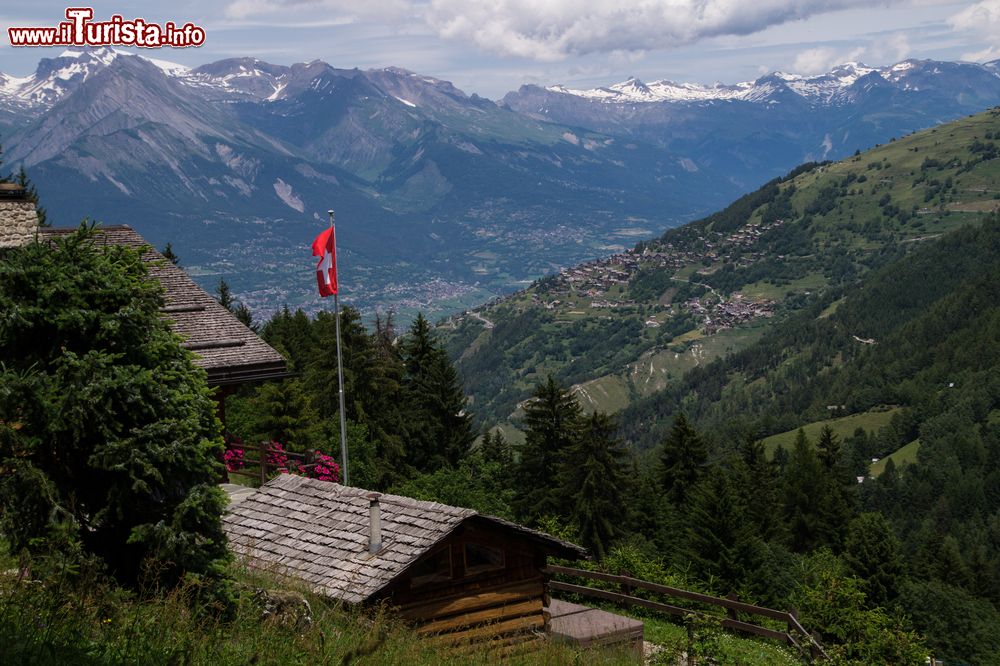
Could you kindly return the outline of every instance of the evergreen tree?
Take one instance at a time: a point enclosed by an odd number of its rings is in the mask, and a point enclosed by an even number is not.
[[[595,412],[585,421],[578,438],[564,449],[557,476],[559,500],[562,506],[562,514],[568,516],[576,525],[584,545],[599,559],[604,557],[615,540],[621,536],[627,514],[628,500],[630,496],[624,447],[615,435],[616,426],[611,418],[601,412]]]
[[[516,468],[516,476],[519,493],[513,507],[524,520],[533,522],[543,516],[553,516],[559,513],[559,499],[557,489],[557,470],[564,453],[577,438],[580,424],[581,410],[574,397],[550,376],[546,382],[537,386],[534,395],[525,406],[524,426],[526,434],[526,440],[520,451],[520,459]]]
[[[260,434],[268,440],[282,444],[286,449],[300,452],[315,448],[318,444],[310,434],[310,424],[316,421],[305,394],[301,381],[297,379],[289,379],[282,382],[269,382],[262,385],[256,396],[255,402],[259,417]]]
[[[866,597],[870,607],[887,607],[900,593],[904,569],[901,545],[885,517],[877,513],[863,513],[851,522],[846,541],[844,560],[853,574],[866,582]]]
[[[45,208],[39,205],[39,197],[36,188],[29,178],[23,166],[20,166],[17,174],[14,179],[17,184],[24,188],[26,197],[30,201],[34,203],[35,205],[39,226],[44,227],[50,226],[47,219],[47,214]]]
[[[220,278],[219,282],[216,288],[216,298],[221,305],[228,310],[232,311],[235,300],[232,294],[230,286],[224,278]]]
[[[741,457],[734,466],[732,472],[733,480],[743,497],[746,508],[746,518],[754,528],[757,535],[766,542],[781,534],[782,528],[778,513],[774,508],[780,504],[778,488],[778,474],[776,466],[767,460],[763,441],[751,435],[745,435],[740,443],[739,453]]]
[[[804,553],[812,550],[823,543],[823,531],[821,512],[822,502],[816,486],[823,478],[822,467],[803,430],[799,429],[794,446],[790,455],[784,478],[784,511],[786,524],[788,528],[789,547],[795,552]]]
[[[690,561],[701,578],[718,580],[722,590],[728,592],[737,590],[745,578],[755,570],[753,559],[754,540],[753,527],[746,515],[746,506],[733,484],[729,474],[725,469],[715,468],[691,491],[688,507],[686,543]]]
[[[178,255],[174,251],[172,247],[172,243],[168,242],[164,248],[161,252],[162,256],[169,261],[174,265],[179,265],[180,259]]]
[[[485,429],[482,437],[482,441],[479,448],[482,452],[484,458],[487,462],[496,463],[509,471],[512,469],[514,463],[513,450],[510,444],[499,429],[493,434],[489,429]]]
[[[848,525],[853,515],[855,494],[857,483],[844,463],[842,449],[839,439],[832,431],[829,425],[824,425],[816,444],[817,453],[823,472],[822,478],[818,483],[817,491],[821,496],[821,522],[824,542],[837,552],[842,549]]]
[[[661,456],[661,483],[666,496],[673,505],[678,507],[685,504],[689,495],[704,473],[708,455],[706,443],[689,422],[682,411],[676,417],[673,425],[663,444]]]
[[[402,356],[405,370],[404,386],[411,410],[408,425],[407,460],[419,471],[429,471],[444,465],[455,466],[469,449],[475,438],[471,416],[466,410],[466,399],[461,387],[456,370],[442,347],[433,340],[428,323],[419,313],[402,345]]]
[[[197,368],[161,316],[162,288],[149,277],[139,252],[128,247],[95,245],[93,228],[84,227],[65,237],[4,251],[0,283],[0,311],[19,315],[0,319],[0,530],[14,552],[88,554],[98,557],[119,580],[134,583],[148,557],[156,562],[152,570],[168,585],[186,575],[201,576],[222,583],[228,555],[220,518],[227,500],[216,485],[222,472],[220,426],[203,371]]]

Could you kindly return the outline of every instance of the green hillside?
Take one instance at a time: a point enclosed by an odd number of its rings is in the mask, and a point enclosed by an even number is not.
[[[829,426],[834,434],[843,439],[851,436],[859,428],[871,434],[875,434],[890,423],[892,417],[900,411],[897,407],[892,409],[878,409],[863,413],[805,424],[800,427],[811,441],[816,441],[823,427]],[[769,457],[780,446],[787,450],[791,449],[797,436],[798,428],[764,438],[764,443]]]
[[[686,373],[756,344],[767,332],[786,323],[790,317],[823,301],[826,317],[838,308],[833,295],[860,283],[866,274],[957,228],[977,222],[1000,207],[1000,110],[994,110],[899,139],[836,164],[808,164],[740,199],[719,213],[670,231],[623,254],[561,271],[506,299],[449,320],[441,326],[449,352],[456,359],[478,417],[487,424],[510,420],[535,383],[550,374],[564,384],[577,386],[583,408],[616,411],[678,384]],[[863,344],[872,337],[853,331]]]

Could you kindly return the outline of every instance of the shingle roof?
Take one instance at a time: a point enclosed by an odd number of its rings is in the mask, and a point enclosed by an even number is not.
[[[181,269],[169,262],[135,231],[129,225],[98,227],[97,244],[118,245],[136,248],[150,248],[142,255],[151,275],[164,287],[165,305],[163,312],[170,319],[171,329],[185,339],[184,346],[196,354],[196,364],[207,371],[209,385],[221,385],[287,376],[286,363],[282,356],[234,316],[214,298],[203,290]],[[40,236],[57,236],[71,233],[75,230],[43,228],[39,230]]]
[[[517,534],[534,542],[545,552],[573,559],[586,556],[586,551],[578,546],[497,518],[482,516],[473,510],[388,494],[379,495],[382,547],[374,556],[368,552],[370,491],[292,475],[279,475],[252,494],[231,505],[224,519],[224,528],[236,553],[247,556],[259,566],[274,566],[278,573],[301,580],[317,593],[353,603],[362,602],[381,590],[465,522],[472,521]]]

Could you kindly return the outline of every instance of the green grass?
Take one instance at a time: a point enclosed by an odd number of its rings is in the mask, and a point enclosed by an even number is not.
[[[351,609],[305,592],[311,608],[312,624],[297,626],[262,617],[262,610],[251,594],[256,586],[273,588],[279,585],[274,578],[238,571],[237,576],[243,590],[232,618],[224,621],[206,612],[195,612],[191,588],[182,588],[169,593],[139,595],[101,581],[74,584],[19,582],[14,576],[0,575],[0,662],[5,664],[74,665],[92,666],[108,664],[202,664],[214,666],[257,664],[347,664],[388,665],[489,664],[635,664],[634,655],[617,651],[591,651],[545,641],[537,651],[504,657],[482,645],[462,652],[433,647],[429,641],[419,639],[387,609]]]
[[[824,426],[829,425],[835,434],[842,439],[852,435],[858,427],[870,433],[876,432],[889,423],[893,415],[898,412],[900,408],[893,408],[883,411],[871,411],[838,418],[819,421],[803,425],[802,428],[811,442],[815,442]],[[768,457],[772,455],[779,446],[783,446],[786,450],[790,450],[794,444],[798,432],[798,428],[770,436],[763,440]]]
[[[920,446],[920,440],[918,439],[902,447],[893,453],[870,465],[869,471],[869,475],[873,477],[878,477],[884,472],[887,462],[891,459],[898,471],[903,464],[915,464],[917,461],[917,456]]]

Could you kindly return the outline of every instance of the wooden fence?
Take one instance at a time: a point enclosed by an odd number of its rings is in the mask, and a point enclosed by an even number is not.
[[[720,623],[723,628],[781,641],[795,648],[812,659],[826,659],[827,655],[820,644],[799,622],[794,612],[781,611],[740,602],[735,599],[726,599],[675,588],[625,576],[614,575],[566,567],[550,565],[544,570],[550,575],[555,574],[618,584],[620,592],[601,589],[553,580],[549,582],[549,590],[566,592],[603,599],[627,606],[636,606],[677,616],[716,617],[707,613],[634,596],[632,590],[641,589],[669,597],[679,598],[725,609],[727,614]],[[782,631],[740,620],[739,614],[765,618],[784,623],[786,629]]]
[[[240,460],[242,467],[234,469],[227,469],[227,477],[234,474],[259,479],[262,486],[268,480],[270,473],[278,470],[291,464],[299,474],[316,467],[313,452],[297,453],[274,448],[267,441],[256,444],[241,443],[237,444],[226,443],[226,451],[243,451],[243,456]],[[269,461],[269,456],[276,458],[283,457],[288,461],[283,466]],[[256,453],[252,458],[246,454]]]

